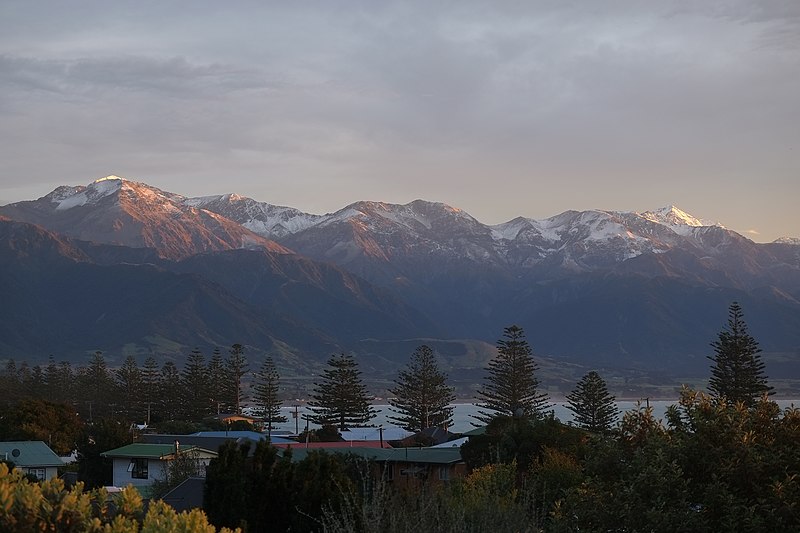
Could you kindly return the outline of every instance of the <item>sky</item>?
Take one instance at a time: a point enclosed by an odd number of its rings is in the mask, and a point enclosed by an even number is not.
[[[572,209],[645,211],[673,204],[699,218],[714,220],[761,243],[800,232],[800,1],[516,1],[318,1],[291,2],[147,1],[79,2],[6,0],[0,3],[0,204],[41,197],[60,185],[84,185],[111,173],[187,196],[232,193],[313,213],[329,213],[361,199],[403,204],[418,198],[457,206],[487,225],[522,216],[541,219]]]

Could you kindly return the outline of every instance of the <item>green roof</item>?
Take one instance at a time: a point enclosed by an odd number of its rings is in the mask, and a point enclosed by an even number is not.
[[[0,442],[0,458],[4,458],[12,462],[19,467],[33,467],[64,466],[63,462],[43,441],[8,441],[4,442]]]
[[[460,435],[464,436],[471,436],[482,435],[486,433],[486,426],[481,426],[472,430],[465,432]]]
[[[378,448],[358,447],[305,449],[300,447],[291,448],[293,462],[304,460],[310,451],[323,451],[328,453],[351,454],[355,456],[380,462],[402,462],[428,464],[451,464],[461,462],[462,459],[459,448],[434,448],[430,447],[422,448]]]
[[[173,456],[175,451],[175,444],[160,444],[134,443],[102,453],[101,456],[112,457],[130,457],[156,459],[162,459]],[[216,455],[216,452],[203,449],[196,446],[180,446],[180,453],[191,451],[205,452]]]

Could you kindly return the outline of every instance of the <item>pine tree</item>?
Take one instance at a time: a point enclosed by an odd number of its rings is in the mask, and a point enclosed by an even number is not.
[[[315,383],[315,392],[310,396],[314,399],[308,403],[313,414],[309,418],[311,422],[321,425],[335,425],[342,431],[348,428],[368,423],[378,413],[370,406],[370,399],[361,378],[357,363],[351,355],[342,354],[332,356],[328,361],[328,368],[324,371],[321,383]]]
[[[274,363],[271,357],[267,357],[261,367],[258,373],[255,374],[254,395],[254,399],[256,403],[263,411],[263,418],[269,433],[271,433],[274,424],[287,422],[287,418],[281,414],[281,402],[278,396],[280,383],[280,376]]]
[[[709,387],[712,397],[716,399],[725,399],[730,402],[742,402],[748,406],[753,406],[758,398],[765,394],[771,394],[772,387],[768,386],[764,372],[765,366],[759,354],[761,350],[753,337],[748,333],[741,308],[736,301],[729,306],[729,317],[727,325],[718,335],[718,340],[711,343],[716,355],[707,357],[713,362]]]
[[[538,367],[532,356],[532,351],[526,339],[522,328],[514,325],[504,329],[503,338],[497,341],[497,356],[489,362],[487,370],[488,374],[482,387],[478,392],[478,399],[482,402],[476,405],[483,410],[473,417],[486,424],[499,415],[541,418],[549,407],[547,395],[539,392],[539,381],[536,375]]]
[[[163,364],[159,381],[159,411],[165,420],[175,420],[179,418],[183,410],[182,406],[183,399],[181,375],[173,361],[168,361]]]
[[[229,402],[228,385],[229,381],[226,367],[220,351],[219,347],[215,347],[210,360],[207,366],[208,382],[208,393],[211,403],[212,408],[217,415],[221,412],[229,412]]]
[[[112,374],[108,368],[102,352],[97,350],[93,355],[87,367],[79,369],[78,376],[79,388],[81,399],[85,405],[84,414],[88,415],[88,420],[92,421],[94,417],[106,416],[113,413],[115,407],[116,387]]]
[[[147,414],[146,423],[150,424],[153,407],[157,403],[160,396],[160,377],[158,368],[158,364],[155,358],[151,355],[145,359],[141,373],[141,382],[142,380],[141,395],[142,401]]]
[[[230,391],[230,400],[231,406],[236,414],[241,414],[241,404],[245,397],[243,390],[242,378],[248,373],[249,369],[246,357],[244,355],[244,347],[238,343],[233,345],[229,351],[230,355],[226,360],[226,368],[229,381]]]
[[[128,420],[136,420],[141,410],[139,403],[142,383],[141,374],[134,356],[129,355],[115,374],[121,403],[121,411]]]
[[[591,371],[582,377],[573,391],[565,397],[569,402],[565,407],[574,413],[574,418],[576,425],[593,432],[606,432],[610,431],[618,416],[619,412],[615,402],[615,397],[609,393],[605,382],[596,371]]]
[[[392,410],[400,415],[388,419],[396,422],[409,431],[417,432],[430,427],[448,428],[452,423],[453,409],[450,405],[455,399],[454,389],[447,385],[447,375],[439,369],[432,350],[427,345],[421,345],[414,351],[406,370],[401,371],[395,382],[397,386],[389,391],[396,397],[389,400]]]
[[[189,420],[197,421],[202,419],[210,414],[210,400],[208,396],[208,377],[204,357],[197,347],[188,356],[181,375],[181,386],[183,398],[183,406],[186,411],[186,418]]]

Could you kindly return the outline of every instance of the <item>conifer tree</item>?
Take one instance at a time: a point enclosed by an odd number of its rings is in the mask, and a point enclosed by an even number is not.
[[[145,359],[141,372],[141,395],[143,407],[146,413],[146,424],[150,424],[153,407],[157,403],[160,396],[160,377],[158,368],[158,364],[155,358],[151,355]]]
[[[572,392],[566,396],[568,403],[565,407],[574,413],[574,418],[576,425],[593,432],[606,432],[610,431],[618,416],[619,412],[615,402],[615,397],[609,393],[605,382],[596,371],[591,371],[581,378]]]
[[[229,405],[228,382],[229,384],[228,373],[223,359],[219,347],[215,347],[211,357],[207,366],[208,382],[208,393],[211,403],[212,410],[217,414],[230,411]]]
[[[729,317],[727,325],[718,335],[718,340],[711,343],[716,355],[707,357],[713,362],[709,384],[710,395],[716,399],[725,399],[731,402],[741,402],[750,407],[764,394],[771,394],[772,387],[768,386],[764,372],[765,366],[759,354],[761,350],[756,341],[748,332],[741,307],[736,301],[729,306]]]
[[[136,420],[141,410],[139,405],[142,384],[141,373],[133,355],[129,355],[115,374],[121,405],[122,414],[129,420]]]
[[[308,403],[313,414],[309,418],[311,422],[321,425],[334,425],[342,431],[348,428],[368,423],[378,413],[371,406],[369,396],[360,376],[357,363],[351,355],[341,354],[332,356],[328,361],[328,368],[324,371],[321,382],[315,384],[315,392],[310,396],[314,399]]]
[[[236,414],[241,414],[241,404],[245,397],[243,390],[243,384],[242,380],[249,370],[247,360],[244,354],[244,347],[238,343],[231,346],[229,352],[230,356],[226,360],[226,368],[229,381],[230,393],[230,403],[233,410]]]
[[[287,418],[281,414],[281,401],[278,396],[280,384],[280,376],[272,358],[267,356],[258,373],[255,374],[254,395],[254,399],[256,403],[263,411],[263,418],[266,426],[269,433],[271,433],[274,424],[287,422]]]
[[[455,398],[453,388],[447,385],[447,375],[439,369],[432,350],[426,344],[416,348],[406,369],[400,372],[394,388],[389,391],[396,397],[389,400],[390,405],[399,416],[387,417],[409,431],[417,432],[430,427],[441,427],[446,429],[452,424],[453,408],[449,406]]]
[[[182,406],[183,396],[182,390],[181,375],[173,361],[167,361],[163,365],[159,382],[159,410],[162,416],[166,420],[175,420],[181,415],[183,410]]]
[[[513,325],[504,329],[503,338],[497,341],[497,356],[489,362],[487,370],[488,374],[482,387],[478,392],[478,399],[482,402],[477,404],[480,409],[474,417],[485,425],[498,415],[541,418],[549,407],[547,394],[539,392],[539,381],[536,375],[538,367],[532,356],[532,351],[526,339],[522,328]]]
[[[200,420],[210,414],[210,400],[208,396],[208,376],[204,357],[197,347],[188,356],[181,375],[181,388],[183,395],[183,405],[186,410],[187,419],[192,420]]]

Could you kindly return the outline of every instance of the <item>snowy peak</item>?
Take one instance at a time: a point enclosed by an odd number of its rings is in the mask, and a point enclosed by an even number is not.
[[[654,210],[636,214],[642,217],[653,222],[667,226],[677,233],[684,235],[691,233],[691,228],[713,226],[720,226],[719,224],[710,221],[699,219],[674,206],[669,206]]]
[[[249,230],[267,238],[280,238],[307,228],[315,224],[323,217],[319,215],[308,214],[294,208],[274,205],[238,195],[233,193],[222,195],[187,198],[182,201],[185,205],[206,210],[217,213],[240,224]]]

